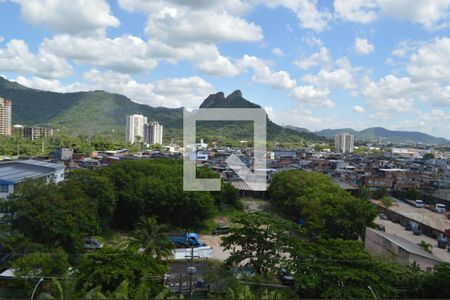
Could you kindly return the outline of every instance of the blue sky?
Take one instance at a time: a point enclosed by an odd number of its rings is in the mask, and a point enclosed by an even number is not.
[[[417,130],[450,139],[450,0],[345,0],[325,1],[303,0],[110,0],[0,0],[0,75],[30,87],[61,92],[101,89],[126,95],[136,102],[157,106],[178,107],[196,107],[211,93],[222,91],[228,94],[239,88],[246,98],[265,107],[271,118],[278,123],[315,129],[350,127],[360,129],[376,126],[402,130]]]

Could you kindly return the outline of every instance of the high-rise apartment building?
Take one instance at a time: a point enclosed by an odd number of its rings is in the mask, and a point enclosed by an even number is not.
[[[11,100],[7,100],[1,97],[0,98],[0,135],[11,136],[11,126],[12,106],[12,102]]]
[[[342,134],[337,134],[335,137],[335,145],[336,151],[344,153],[352,153],[354,149],[354,136],[348,133],[340,133]]]
[[[144,139],[145,143],[150,144],[162,144],[163,138],[163,125],[160,124],[156,121],[144,125]]]
[[[133,144],[137,142],[144,141],[144,126],[147,122],[147,118],[142,115],[138,114],[135,114],[127,116],[126,121],[126,141],[131,144]]]
[[[53,136],[54,131],[53,128],[41,127],[24,127],[23,130],[23,137],[33,140],[39,139],[42,138],[47,138]]]

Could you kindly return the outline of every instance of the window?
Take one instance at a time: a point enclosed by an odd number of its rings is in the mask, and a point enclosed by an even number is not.
[[[0,184],[0,193],[8,193],[9,190],[9,186],[6,184]]]

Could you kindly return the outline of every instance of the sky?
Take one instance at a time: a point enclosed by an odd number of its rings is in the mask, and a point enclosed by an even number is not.
[[[208,95],[222,91],[228,95],[239,88],[247,99],[264,107],[272,120],[279,124],[303,127],[313,130],[350,127],[358,130],[376,126],[397,130],[416,130],[450,139],[450,0],[184,0],[0,0],[0,75],[29,87],[60,92],[100,90],[123,94],[136,102],[156,106],[197,108]]]

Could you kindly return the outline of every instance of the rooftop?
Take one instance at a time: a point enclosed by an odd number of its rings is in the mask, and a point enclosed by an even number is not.
[[[15,161],[0,162],[0,181],[11,183],[15,184],[24,180],[28,178],[37,178],[49,175],[55,172],[56,170],[64,168],[64,164],[59,163],[55,163],[43,161],[33,160],[17,160]]]

